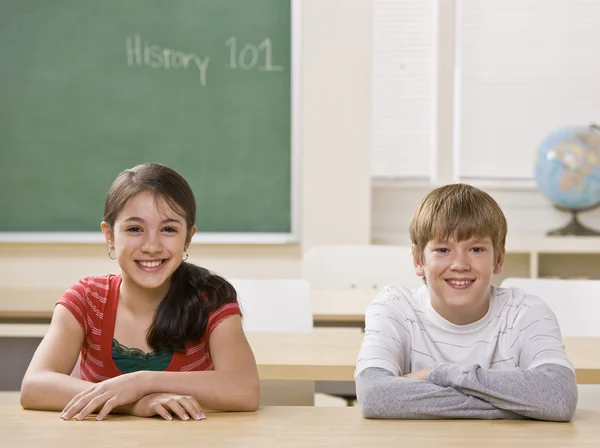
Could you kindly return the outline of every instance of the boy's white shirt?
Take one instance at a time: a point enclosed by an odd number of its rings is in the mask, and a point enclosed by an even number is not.
[[[539,298],[516,288],[503,288],[492,286],[488,313],[479,321],[466,325],[455,325],[440,316],[432,307],[427,285],[412,290],[396,285],[387,285],[367,308],[365,335],[358,357],[355,378],[364,370],[371,367],[383,368],[399,376],[430,367],[439,362],[448,362],[460,365],[476,365],[488,369],[509,369],[514,368],[531,369],[544,364],[558,364],[575,371],[565,352],[557,320],[550,308]]]

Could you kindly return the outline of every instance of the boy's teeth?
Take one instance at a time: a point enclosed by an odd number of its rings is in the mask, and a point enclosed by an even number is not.
[[[149,262],[143,261],[139,261],[139,264],[145,267],[149,267],[150,268],[159,266],[162,262],[163,261],[155,261]]]
[[[465,285],[471,283],[471,280],[467,280],[455,281],[451,280],[450,283],[457,285]]]

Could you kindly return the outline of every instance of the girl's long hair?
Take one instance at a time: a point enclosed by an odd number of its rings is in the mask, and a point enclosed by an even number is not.
[[[147,333],[147,342],[156,351],[184,351],[186,341],[201,339],[205,334],[210,313],[228,303],[236,302],[237,298],[236,292],[232,285],[221,277],[212,273],[206,269],[190,263],[183,262],[173,274],[168,292],[157,308],[153,321]]]

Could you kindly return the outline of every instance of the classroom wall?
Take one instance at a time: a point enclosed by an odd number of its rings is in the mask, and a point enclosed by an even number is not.
[[[414,208],[431,187],[427,185],[388,185],[375,182],[371,189],[371,74],[373,6],[371,0],[301,0],[301,41],[300,168],[300,211],[301,243],[285,245],[193,245],[190,251],[190,260],[229,277],[278,278],[299,276],[302,252],[315,245],[329,243],[362,244],[372,242],[380,244],[404,244],[409,219]],[[66,286],[82,276],[115,272],[119,267],[106,256],[106,247],[102,244],[18,244],[0,243],[0,286]],[[496,198],[507,215],[510,233],[539,235],[568,222],[568,215],[558,211],[534,188],[484,188]],[[582,222],[600,230],[600,209],[581,214]],[[513,267],[516,272],[527,272],[526,258]],[[578,270],[576,259],[572,270]]]
[[[370,241],[371,228],[370,157],[370,100],[372,5],[370,0],[301,0],[301,33],[301,137],[300,211],[301,243],[285,245],[194,245],[190,250],[190,260],[229,277],[278,278],[299,276],[301,253],[316,244],[331,243],[364,244]],[[66,244],[0,243],[0,286],[65,287],[84,276],[118,271],[116,262],[109,259],[104,244]]]

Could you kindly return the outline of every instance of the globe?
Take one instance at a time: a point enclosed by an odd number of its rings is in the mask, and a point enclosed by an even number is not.
[[[535,181],[540,191],[558,208],[572,213],[572,220],[567,226],[547,233],[551,235],[600,235],[600,233],[586,227],[579,222],[577,214],[583,211],[592,209],[600,205],[600,127],[593,125],[585,127],[567,127],[556,130],[546,137],[540,144],[536,154],[535,167]]]

